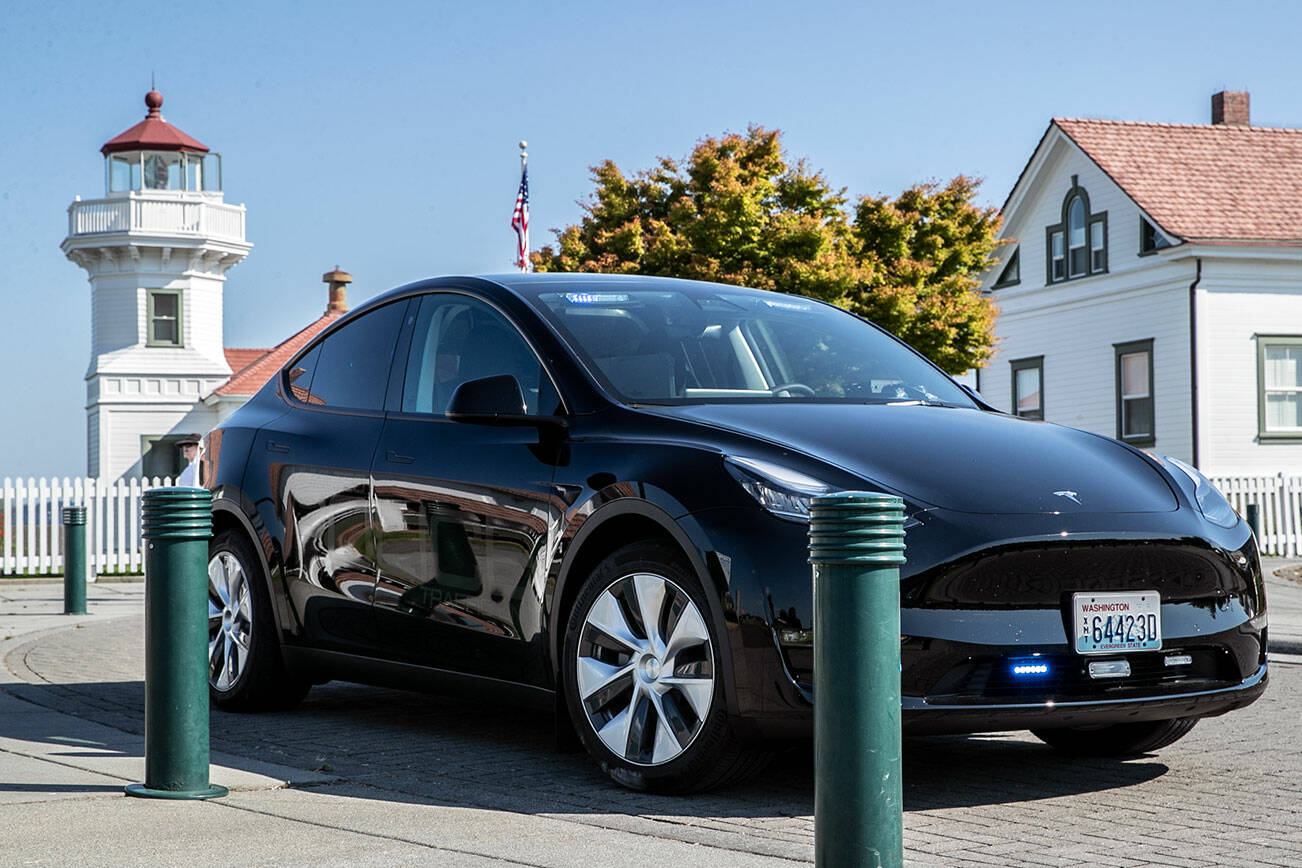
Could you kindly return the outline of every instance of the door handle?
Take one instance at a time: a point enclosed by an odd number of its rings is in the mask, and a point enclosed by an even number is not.
[[[290,445],[280,444],[273,440],[268,440],[266,446],[266,450],[270,452],[283,453],[289,453],[291,449]]]
[[[391,463],[406,464],[410,464],[414,462],[414,457],[400,454],[393,450],[387,450],[386,455],[386,460]]]

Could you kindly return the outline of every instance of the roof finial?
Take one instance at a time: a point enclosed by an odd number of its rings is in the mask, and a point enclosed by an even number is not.
[[[152,88],[152,73],[151,76],[151,90],[145,95],[145,103],[148,109],[147,118],[161,118],[160,108],[163,103],[163,97],[158,91]]]

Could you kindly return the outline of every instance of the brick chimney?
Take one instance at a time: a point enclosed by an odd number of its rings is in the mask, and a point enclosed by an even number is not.
[[[348,309],[346,298],[346,285],[352,282],[351,274],[340,270],[337,265],[334,270],[323,275],[322,280],[328,284],[328,303],[325,313],[326,315],[346,313]]]
[[[1221,91],[1213,95],[1211,99],[1211,125],[1231,125],[1250,126],[1250,92]]]

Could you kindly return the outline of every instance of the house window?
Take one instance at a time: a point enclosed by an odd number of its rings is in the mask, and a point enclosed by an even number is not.
[[[182,346],[182,311],[181,296],[179,292],[148,290],[147,295],[147,346]]]
[[[1043,356],[1015,360],[1010,362],[1012,389],[1012,402],[1013,414],[1020,417],[1040,420],[1044,419],[1043,410]]]
[[[1302,336],[1258,336],[1258,380],[1259,434],[1262,439],[1302,439]]]
[[[1017,285],[1020,281],[1020,270],[1019,255],[1020,251],[1018,247],[1012,253],[995,283],[993,288],[1002,288]]]
[[[1147,340],[1114,345],[1116,365],[1117,415],[1117,438],[1133,445],[1150,446],[1155,444],[1155,432],[1153,370],[1152,358],[1153,340]]]
[[[1068,212],[1069,268],[1069,276],[1074,277],[1085,276],[1088,272],[1086,261],[1085,232],[1085,207],[1082,197],[1078,195],[1071,199]]]
[[[1140,255],[1150,254],[1172,245],[1171,241],[1165,236],[1147,219],[1140,217]]]
[[[1061,223],[1047,227],[1047,280],[1051,283],[1107,272],[1107,212],[1091,213],[1087,192],[1077,183],[1077,176],[1073,175],[1071,187],[1063,201]]]

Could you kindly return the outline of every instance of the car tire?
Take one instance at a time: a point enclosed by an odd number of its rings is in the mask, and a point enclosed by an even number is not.
[[[1157,721],[1118,724],[1094,728],[1055,728],[1030,730],[1035,736],[1058,751],[1079,756],[1106,757],[1128,757],[1156,751],[1173,743],[1187,734],[1199,720],[1195,716]]]
[[[732,732],[725,708],[719,634],[713,624],[703,588],[677,550],[657,542],[639,542],[622,547],[602,560],[586,579],[570,609],[562,655],[562,685],[573,726],[586,750],[612,779],[627,788],[663,793],[685,793],[715,788],[745,779],[763,769],[770,754],[742,744]],[[643,624],[654,617],[657,625],[649,631]]]
[[[225,530],[215,536],[209,546],[209,684],[212,703],[224,711],[246,712],[289,709],[301,701],[311,686],[309,682],[291,675],[285,668],[280,651],[273,610],[260,561],[245,535],[233,530]]]

